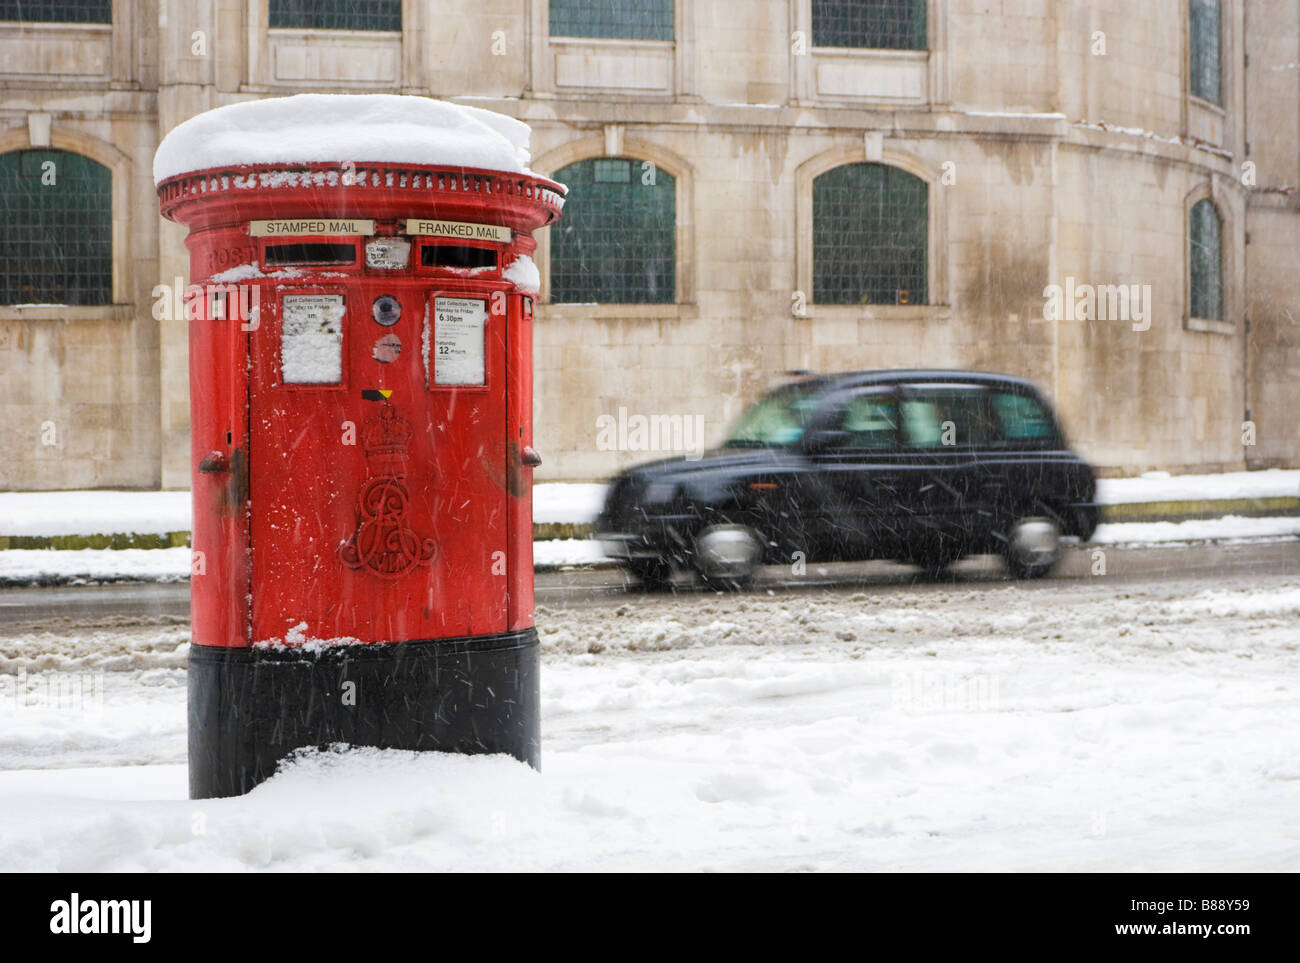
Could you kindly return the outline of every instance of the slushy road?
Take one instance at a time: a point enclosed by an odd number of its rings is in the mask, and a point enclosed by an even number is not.
[[[1204,580],[1210,584],[1225,576],[1300,575],[1300,541],[1292,539],[1173,545],[1119,546],[1072,546],[1057,569],[1048,579],[1019,583],[1019,588],[1052,596],[1067,582],[1103,580],[1108,583],[1138,583],[1174,579]],[[72,628],[82,623],[186,620],[189,614],[189,584],[183,583],[141,583],[0,589],[0,632],[29,630],[37,623],[49,628]],[[971,587],[1009,581],[996,557],[976,557],[957,564],[951,581],[930,582],[920,577],[914,568],[887,562],[811,564],[798,576],[786,567],[768,566],[750,592],[768,593],[835,592],[925,593],[966,583]],[[616,604],[628,598],[648,595],[616,568],[590,568],[539,573],[536,578],[536,604],[552,609]],[[714,594],[681,575],[673,593],[653,593],[682,601]],[[1105,574],[1094,574],[1099,550],[1104,552]]]

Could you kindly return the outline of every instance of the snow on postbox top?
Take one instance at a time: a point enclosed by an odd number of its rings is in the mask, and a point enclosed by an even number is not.
[[[195,230],[269,218],[356,218],[397,220],[399,233],[424,218],[443,224],[494,225],[511,229],[519,244],[518,255],[528,255],[535,246],[530,232],[558,219],[567,189],[528,170],[530,129],[524,123],[494,112],[416,96],[305,94],[243,102],[212,109],[180,124],[164,138],[155,155],[153,172],[163,215]]]

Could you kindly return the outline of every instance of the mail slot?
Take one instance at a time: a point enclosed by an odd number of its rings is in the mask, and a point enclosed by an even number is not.
[[[189,311],[195,565],[191,581],[192,635],[189,669],[190,792],[194,799],[247,792],[297,748],[337,744],[511,755],[535,766],[539,763],[538,650],[533,614],[532,523],[532,318],[537,286],[532,232],[560,217],[565,189],[524,169],[527,127],[499,115],[415,97],[304,95],[224,106],[180,125],[160,146],[154,173],[163,215],[188,227],[192,303],[221,299],[222,311]]]

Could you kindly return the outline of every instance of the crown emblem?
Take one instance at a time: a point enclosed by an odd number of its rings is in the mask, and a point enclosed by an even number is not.
[[[410,495],[405,483],[405,463],[414,431],[408,421],[398,415],[391,405],[385,404],[378,414],[367,420],[361,431],[362,446],[369,466],[369,476],[358,491],[357,524],[353,534],[341,542],[339,550],[343,565],[353,569],[363,569],[382,578],[392,579],[401,577],[420,565],[430,562],[438,553],[434,540],[417,534],[409,525]]]
[[[405,461],[408,456],[413,431],[409,423],[404,419],[398,418],[392,406],[386,404],[378,414],[369,418],[363,427],[361,435],[362,444],[366,459],[378,462],[394,461],[398,462]]]

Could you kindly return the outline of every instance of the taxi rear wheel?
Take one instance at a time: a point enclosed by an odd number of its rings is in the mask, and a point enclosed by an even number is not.
[[[662,558],[637,558],[628,560],[626,564],[627,570],[640,584],[649,589],[662,589],[667,587],[672,583],[673,569],[670,563]]]

